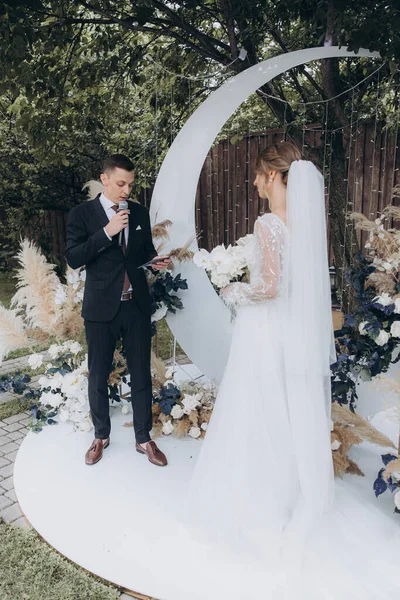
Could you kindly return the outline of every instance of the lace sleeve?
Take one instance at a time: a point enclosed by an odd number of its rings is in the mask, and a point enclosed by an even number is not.
[[[249,284],[237,282],[229,285],[222,291],[222,296],[226,304],[236,306],[242,306],[248,304],[253,304],[276,298],[279,295],[282,269],[282,255],[284,243],[284,227],[282,222],[270,215],[257,219],[254,230],[255,237],[254,244],[254,252]]]

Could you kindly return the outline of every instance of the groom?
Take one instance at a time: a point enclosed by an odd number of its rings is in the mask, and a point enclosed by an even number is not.
[[[128,210],[118,210],[120,202],[128,199],[132,189],[134,178],[134,164],[122,154],[114,154],[105,160],[101,177],[104,191],[94,199],[74,207],[69,214],[67,229],[66,256],[69,266],[74,269],[86,266],[86,279],[82,310],[88,347],[88,388],[90,408],[96,437],[85,455],[85,463],[92,466],[102,458],[103,450],[109,446],[111,429],[107,381],[111,370],[114,352],[118,339],[122,337],[127,365],[131,378],[131,392],[134,427],[137,451],[147,455],[149,462],[159,466],[167,466],[167,459],[150,437],[152,425],[152,384],[150,366],[151,340],[151,299],[144,270],[140,266],[157,256],[152,240],[150,223],[148,211],[138,203],[128,201]],[[157,272],[171,265],[167,256],[152,266]]]

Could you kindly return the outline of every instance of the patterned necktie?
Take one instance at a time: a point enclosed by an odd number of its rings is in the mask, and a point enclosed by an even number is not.
[[[129,280],[127,272],[125,270],[124,279],[123,292],[127,292],[131,286],[131,284]],[[122,230],[122,243],[121,248],[124,254],[126,253],[126,247],[125,232],[126,231]],[[112,208],[116,214],[118,211],[118,206],[113,204]]]

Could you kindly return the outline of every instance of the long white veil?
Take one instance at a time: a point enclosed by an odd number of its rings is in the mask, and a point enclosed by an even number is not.
[[[321,518],[330,509],[333,499],[333,474],[330,441],[330,407],[331,403],[330,376],[330,364],[335,360],[334,351],[327,244],[323,177],[312,162],[301,160],[292,163],[289,172],[287,188],[287,224],[289,232],[288,273],[288,317],[285,326],[284,352],[289,416],[301,492],[286,535],[294,535],[296,541],[319,523]]]

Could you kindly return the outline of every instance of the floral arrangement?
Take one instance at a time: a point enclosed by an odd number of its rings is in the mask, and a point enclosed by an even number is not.
[[[374,483],[374,488],[375,496],[378,497],[387,490],[394,493],[394,503],[395,505],[394,512],[400,514],[400,459],[398,455],[390,454],[386,454],[381,456],[384,467],[379,471],[378,476]]]
[[[353,411],[357,400],[357,382],[362,381],[369,381],[378,374],[386,372],[390,365],[400,359],[394,352],[400,341],[400,232],[396,229],[385,227],[391,219],[400,220],[400,207],[388,206],[382,212],[381,216],[374,221],[370,221],[363,214],[353,213],[351,216],[355,223],[356,228],[369,233],[366,245],[366,257],[358,255],[348,276],[348,280],[355,291],[356,305],[352,315],[346,316],[344,325],[337,338],[338,361],[332,368],[332,399],[342,404],[348,404]]]
[[[248,263],[254,236],[253,234],[248,234],[237,241],[235,246],[229,245],[226,249],[224,245],[218,245],[210,252],[204,249],[200,250],[194,254],[193,261],[198,267],[205,269],[212,283],[217,291],[225,287],[230,283],[236,281],[243,281],[248,275]]]
[[[331,445],[335,476],[341,476],[346,473],[363,476],[364,475],[360,468],[348,455],[349,450],[353,445],[357,445],[365,441],[382,447],[395,448],[390,439],[375,428],[366,420],[359,415],[342,406],[337,403],[333,403],[332,410]]]

